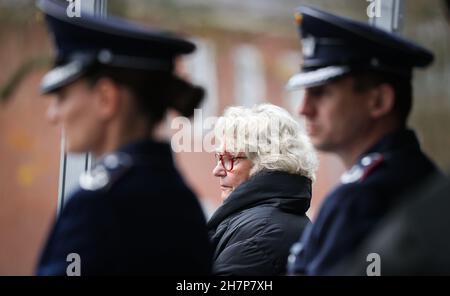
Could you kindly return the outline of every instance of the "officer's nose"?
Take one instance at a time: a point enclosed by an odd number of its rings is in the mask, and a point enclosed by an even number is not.
[[[305,90],[305,91],[299,105],[298,114],[301,115],[302,115],[308,118],[313,116],[315,111],[313,110],[315,110],[312,98],[312,96],[308,90]]]
[[[215,177],[222,177],[226,176],[226,172],[222,165],[220,161],[217,161],[216,165],[213,170],[212,172]]]
[[[55,125],[56,124],[59,122],[59,108],[58,103],[56,99],[52,98],[49,105],[47,109],[46,116],[47,119],[50,123]]]

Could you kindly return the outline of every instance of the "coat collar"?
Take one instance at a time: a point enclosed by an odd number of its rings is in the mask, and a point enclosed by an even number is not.
[[[263,204],[270,204],[274,207],[290,212],[303,214],[308,210],[311,197],[311,179],[300,175],[277,171],[264,171],[254,175],[248,180],[237,187],[216,211],[208,222],[208,228],[214,228],[223,220],[234,213]]]
[[[147,139],[127,144],[114,152],[106,155],[98,160],[93,168],[83,173],[80,177],[80,187],[85,190],[93,191],[98,190],[106,190],[110,187],[133,167],[142,166],[149,166],[155,171],[169,170],[174,168],[171,150],[169,144],[156,142]]]
[[[172,161],[172,154],[170,146],[168,143],[161,142],[157,142],[149,139],[144,139],[146,140],[142,140],[127,144],[118,149],[118,152],[120,152],[135,156],[140,156],[148,158],[163,160]]]
[[[419,150],[420,149],[420,145],[415,132],[409,129],[402,129],[397,130],[388,134],[383,137],[367,151],[361,156],[363,157],[368,154],[375,153],[382,153],[389,152],[395,150],[404,148],[406,146],[410,146],[411,148]]]
[[[359,157],[357,162],[347,171],[341,176],[341,183],[346,184],[364,181],[367,177],[387,160],[391,159],[393,152],[406,149],[416,151],[420,151],[420,144],[413,130],[402,128],[385,135],[369,149]]]

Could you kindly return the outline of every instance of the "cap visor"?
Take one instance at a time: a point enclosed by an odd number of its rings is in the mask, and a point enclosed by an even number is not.
[[[346,66],[331,66],[322,68],[312,71],[306,72],[302,72],[295,75],[290,78],[286,86],[286,90],[295,90],[303,88],[307,88],[322,85],[328,82],[338,78],[350,72],[350,67]]]
[[[44,76],[41,82],[41,94],[49,94],[66,85],[73,82],[77,79],[83,74],[84,70],[83,64],[79,61],[73,61],[69,63],[64,65],[58,66],[53,69]]]

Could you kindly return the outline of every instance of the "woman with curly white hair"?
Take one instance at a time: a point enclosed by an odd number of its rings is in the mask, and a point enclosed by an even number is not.
[[[309,139],[289,113],[280,107],[269,104],[261,104],[252,108],[236,107],[228,108],[215,126],[217,150],[215,154],[216,158],[216,165],[213,170],[213,175],[219,178],[223,204],[214,214],[208,222],[208,226],[215,251],[214,258],[214,273],[218,275],[279,275],[284,274],[290,246],[298,239],[309,221],[305,213],[309,208],[311,196],[311,186],[318,164],[317,157]]]

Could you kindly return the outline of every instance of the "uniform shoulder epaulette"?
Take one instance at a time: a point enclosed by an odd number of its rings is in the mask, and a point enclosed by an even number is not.
[[[106,156],[96,165],[92,169],[85,172],[80,175],[79,182],[81,188],[88,191],[105,190],[111,186],[133,166],[133,161],[130,155],[125,153],[117,152],[116,153],[110,154]]]
[[[372,153],[362,157],[358,163],[354,165],[351,169],[344,173],[341,178],[341,183],[346,184],[350,183],[361,182],[365,180],[371,173],[383,163],[385,159],[382,153]]]

